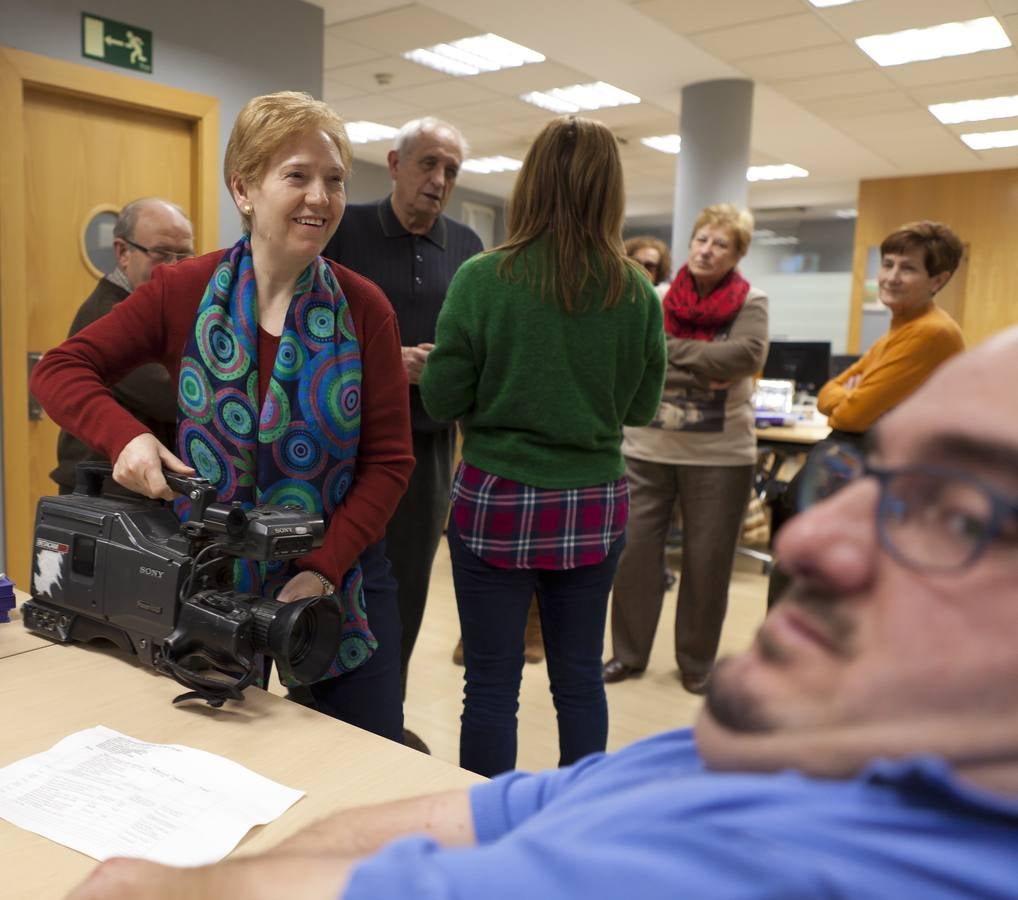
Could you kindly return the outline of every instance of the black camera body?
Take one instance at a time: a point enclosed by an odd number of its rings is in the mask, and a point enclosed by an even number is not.
[[[325,522],[296,507],[264,506],[245,511],[242,506],[214,503],[215,489],[204,479],[167,475],[168,482],[191,501],[191,519],[182,525],[167,505],[135,495],[102,493],[102,484],[111,472],[108,464],[87,463],[78,466],[74,493],[39,500],[34,537],[31,599],[22,606],[23,625],[30,631],[59,642],[108,640],[193,690],[177,700],[198,696],[219,707],[226,698],[242,699],[241,690],[257,678],[259,655],[273,657],[284,679],[310,684],[325,675],[339,645],[341,616],[335,596],[307,598],[286,604],[234,591],[232,571],[235,557],[259,561],[290,560],[322,545]]]

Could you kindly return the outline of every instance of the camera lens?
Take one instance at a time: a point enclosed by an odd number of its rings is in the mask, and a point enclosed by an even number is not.
[[[261,600],[252,604],[251,609],[254,620],[252,639],[255,651],[269,655],[276,663],[281,681],[308,684],[323,678],[334,660],[340,643],[342,617],[338,603],[334,595],[306,598],[285,604],[272,600]]]

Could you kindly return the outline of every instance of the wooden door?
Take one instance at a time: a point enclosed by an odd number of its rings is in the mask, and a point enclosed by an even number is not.
[[[139,196],[159,196],[179,204],[194,222],[197,248],[212,249],[216,242],[215,212],[216,204],[215,153],[211,170],[205,158],[217,142],[209,139],[210,115],[214,131],[216,99],[191,95],[176,98],[176,106],[164,107],[166,88],[127,78],[11,51],[1,51],[14,61],[15,74],[6,71],[7,88],[20,74],[20,128],[22,197],[12,184],[0,188],[4,221],[21,231],[20,240],[10,241],[10,229],[4,228],[0,255],[0,310],[3,314],[5,545],[8,569],[18,584],[28,590],[28,564],[35,507],[39,497],[56,491],[48,473],[55,467],[57,426],[46,417],[29,419],[25,384],[27,353],[44,352],[62,341],[79,306],[96,285],[96,277],[86,264],[81,238],[84,226],[97,208],[116,208]],[[18,215],[7,215],[8,197],[19,204]],[[21,279],[8,277],[8,261],[13,269],[22,268]],[[191,111],[181,115],[182,101]],[[80,88],[87,75],[87,90]],[[74,69],[72,86],[67,80]]]

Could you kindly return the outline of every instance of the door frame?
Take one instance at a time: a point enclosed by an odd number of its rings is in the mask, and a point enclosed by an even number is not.
[[[209,250],[218,243],[218,98],[200,94],[10,48],[0,47],[0,105],[10,126],[0,144],[0,356],[2,363],[3,457],[3,530],[7,572],[26,590],[31,563],[30,542],[23,535],[16,542],[9,539],[13,523],[32,523],[28,461],[31,450],[24,424],[28,421],[28,380],[26,354],[29,348],[26,294],[29,285],[24,224],[28,200],[25,173],[24,97],[26,88],[38,87],[51,93],[74,96],[185,119],[193,127],[195,148],[192,220],[198,249]],[[68,246],[63,253],[72,254],[76,249]]]

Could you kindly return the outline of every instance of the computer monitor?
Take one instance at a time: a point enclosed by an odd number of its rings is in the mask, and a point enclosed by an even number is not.
[[[775,340],[770,343],[770,347],[762,377],[770,379],[789,379],[795,382],[797,391],[813,395],[829,380],[831,363],[831,345],[829,341],[805,341]]]
[[[859,354],[834,354],[831,358],[831,366],[830,377],[833,378],[839,375],[854,364],[861,358]]]

